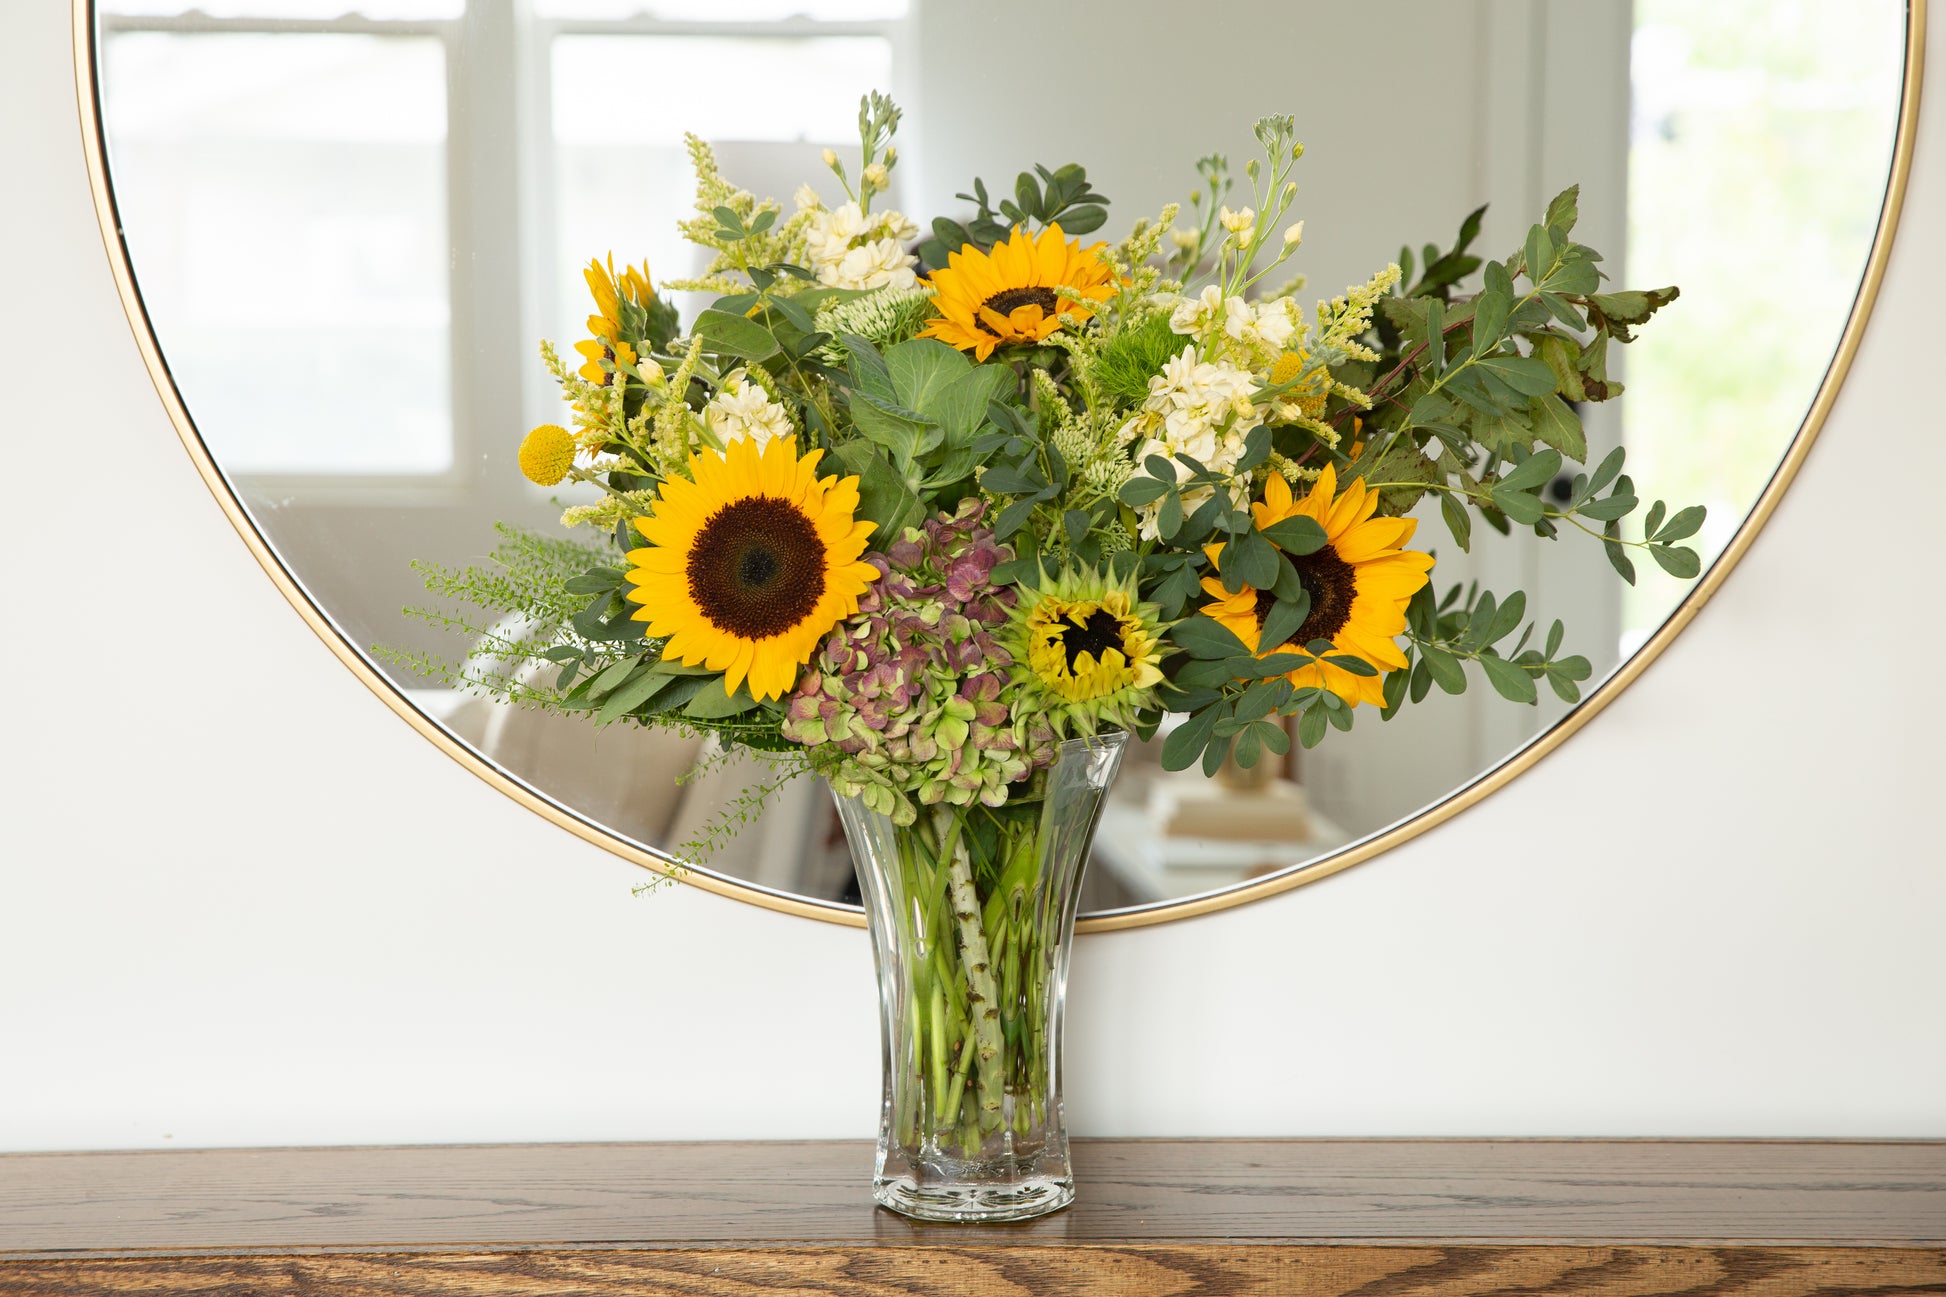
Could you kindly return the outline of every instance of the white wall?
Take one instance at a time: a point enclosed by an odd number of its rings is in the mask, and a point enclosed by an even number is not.
[[[631,900],[639,872],[525,813],[422,742],[338,665],[259,573],[179,450],[128,338],[96,235],[74,126],[65,3],[33,0],[0,18],[0,139],[9,200],[0,206],[0,400],[11,455],[0,494],[8,682],[0,764],[0,1149],[336,1142],[869,1135],[877,1106],[874,991],[865,936],[686,891]],[[1941,42],[1903,245],[1864,353],[1806,473],[1742,568],[1662,662],[1594,723],[1506,792],[1381,860],[1264,904],[1194,922],[1084,940],[1075,965],[1069,1082],[1071,1121],[1080,1134],[1545,1134],[1946,1135],[1946,894],[1935,789],[1946,688],[1916,662],[1946,635],[1932,554],[1938,531],[1916,491],[1874,494],[1861,470],[1929,486],[1946,480],[1941,421],[1916,379],[1935,368],[1928,328],[1946,277],[1922,234],[1946,218],[1946,42]],[[1660,791],[1664,801],[1602,809],[1615,787]]]

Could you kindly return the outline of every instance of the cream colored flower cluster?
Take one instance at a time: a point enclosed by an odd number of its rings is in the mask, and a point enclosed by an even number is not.
[[[916,258],[906,251],[906,244],[918,235],[918,226],[898,211],[864,212],[857,201],[849,201],[834,209],[825,209],[816,194],[806,186],[795,195],[799,211],[812,213],[805,229],[805,248],[809,266],[824,285],[844,289],[912,288],[916,282]]]
[[[1191,471],[1174,458],[1185,454],[1218,474],[1232,473],[1242,453],[1246,434],[1264,420],[1252,399],[1259,387],[1257,378],[1247,370],[1228,363],[1198,359],[1196,344],[1190,343],[1149,382],[1149,394],[1140,413],[1122,428],[1124,442],[1135,442],[1135,460],[1141,464],[1153,455],[1168,459],[1178,482]],[[1139,509],[1140,533],[1144,538],[1156,538],[1160,501]],[[1211,498],[1215,488],[1202,486],[1182,492],[1183,507],[1192,510]]]
[[[725,376],[717,392],[704,407],[703,415],[711,432],[721,445],[727,446],[731,441],[745,437],[753,438],[760,448],[777,438],[790,438],[796,433],[786,407],[772,399],[770,393],[743,370],[739,369]]]
[[[1198,297],[1180,300],[1171,314],[1171,331],[1193,338],[1207,358],[1231,362],[1257,372],[1267,371],[1291,344],[1301,327],[1293,303],[1286,296],[1252,303],[1239,296],[1225,297],[1219,285],[1209,285]]]

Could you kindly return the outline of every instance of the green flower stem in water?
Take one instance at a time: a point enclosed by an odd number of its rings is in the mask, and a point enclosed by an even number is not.
[[[981,920],[982,912],[974,885],[970,858],[962,837],[963,821],[944,807],[934,809],[934,824],[941,837],[940,855],[949,863],[951,900],[958,927],[960,950],[970,989],[968,1013],[978,1043],[980,1127],[993,1129],[1001,1122],[1006,1080],[1000,1002],[992,974],[990,949]]]
[[[907,1025],[927,1094],[903,1097],[894,1120],[901,1137],[912,1141],[930,1131],[940,1148],[955,1147],[975,1157],[988,1137],[1007,1127],[1024,1134],[1042,1118],[1043,1106],[1036,1081],[1043,1053],[1041,1014],[1046,956],[1029,910],[1039,849],[1038,803],[1030,801],[1002,810],[933,808],[920,831],[905,835],[901,863],[911,904],[897,916],[917,957],[908,966]]]

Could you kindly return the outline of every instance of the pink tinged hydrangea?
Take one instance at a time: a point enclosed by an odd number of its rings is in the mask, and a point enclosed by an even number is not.
[[[843,757],[829,773],[841,795],[867,795],[867,803],[909,823],[917,804],[1001,805],[1009,785],[1052,760],[1052,741],[1030,718],[1014,719],[1004,701],[1002,684],[1012,659],[989,632],[1007,621],[1015,592],[992,584],[993,569],[1013,556],[983,525],[984,505],[969,499],[952,518],[934,518],[898,539],[883,553],[865,556],[883,574],[860,599],[859,612],[832,632],[787,705],[783,733],[796,742],[835,748]]]

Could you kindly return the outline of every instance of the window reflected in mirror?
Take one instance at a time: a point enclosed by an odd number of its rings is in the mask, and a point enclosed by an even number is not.
[[[658,283],[697,273],[702,258],[674,229],[694,209],[685,131],[709,140],[735,183],[790,204],[799,183],[826,181],[821,150],[856,159],[859,96],[886,89],[906,107],[892,204],[918,220],[963,216],[973,176],[1004,186],[1024,167],[1081,160],[1111,204],[1105,238],[1189,195],[1201,153],[1247,156],[1253,117],[1290,110],[1307,147],[1300,175],[1306,309],[1408,249],[1449,245],[1467,212],[1489,203],[1480,254],[1504,256],[1555,191],[1580,181],[1582,223],[1615,282],[1683,290],[1627,353],[1626,396],[1587,412],[1591,457],[1625,443],[1633,473],[1668,498],[1708,504],[1705,563],[1731,539],[1798,431],[1844,328],[1880,215],[1899,108],[1905,13],[1897,0],[1636,0],[1632,6],[1418,2],[1376,7],[1225,0],[1191,13],[1163,0],[955,5],[926,0],[104,0],[98,7],[101,98],[110,172],[132,266],[162,352],[210,453],[275,551],[350,643],[458,659],[465,647],[400,612],[428,601],[412,558],[463,566],[494,549],[496,520],[556,536],[562,507],[584,497],[527,485],[512,462],[522,432],[561,413],[536,343],[585,338],[589,258],[648,264]],[[1474,689],[1215,781],[1163,773],[1154,743],[1132,747],[1100,830],[1083,906],[1096,913],[1207,894],[1292,869],[1388,829],[1469,784],[1567,715],[1568,703],[1494,707]],[[490,765],[631,844],[677,853],[740,805],[757,812],[744,833],[714,844],[709,869],[786,896],[855,904],[849,857],[826,791],[807,779],[770,792],[763,764],[670,732],[593,726],[434,688],[388,663],[393,682]],[[1593,545],[1522,546],[1483,533],[1460,555],[1433,508],[1422,510],[1415,545],[1439,552],[1439,577],[1522,590],[1542,623],[1563,617],[1599,681],[1641,647],[1691,587],[1649,567],[1626,587]],[[1165,30],[1247,32],[1265,48],[1258,75],[1204,85],[1179,68],[1098,83],[1059,70],[1088,48],[1126,64]],[[1342,79],[1377,53],[1376,85],[1348,98]]]

